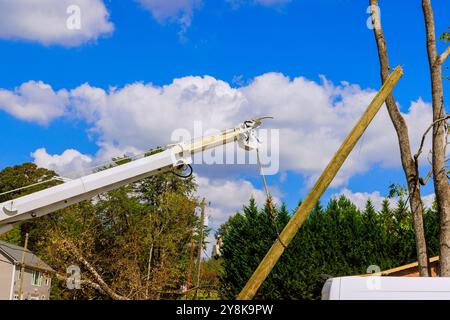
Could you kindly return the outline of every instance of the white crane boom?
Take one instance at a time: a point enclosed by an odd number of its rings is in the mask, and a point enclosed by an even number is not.
[[[247,150],[256,148],[258,142],[254,130],[261,125],[261,119],[246,121],[234,129],[225,130],[219,134],[200,138],[192,141],[172,145],[163,151],[149,156],[79,178],[24,196],[0,204],[0,234],[7,232],[16,224],[22,221],[43,216],[84,200],[88,200],[97,195],[163,172],[168,171],[181,165],[191,164],[193,153],[200,152],[237,141],[239,145]]]

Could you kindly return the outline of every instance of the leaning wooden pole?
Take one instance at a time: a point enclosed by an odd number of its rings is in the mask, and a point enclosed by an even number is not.
[[[200,237],[198,243],[198,247],[197,268],[197,275],[196,288],[194,297],[195,301],[198,297],[198,293],[200,285],[201,264],[201,258],[203,246],[204,227],[205,217],[205,204],[206,206],[205,198],[202,199],[201,206],[200,233]]]
[[[322,195],[328,187],[347,158],[364,132],[371,122],[403,74],[402,68],[397,66],[372,101],[362,116],[334,156],[316,183],[281,233],[279,237],[272,246],[237,298],[239,300],[248,300],[252,299],[279,259],[306,219],[309,213],[314,207]]]
[[[18,296],[18,300],[23,300],[23,287],[25,268],[25,262],[26,258],[25,258],[28,246],[29,233],[26,233],[25,240],[24,249],[22,253],[21,268],[20,275],[20,279]]]

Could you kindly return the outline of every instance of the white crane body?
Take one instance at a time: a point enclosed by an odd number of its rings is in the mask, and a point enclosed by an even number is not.
[[[180,166],[190,164],[194,153],[200,152],[236,141],[247,150],[257,147],[257,139],[254,131],[262,122],[258,119],[247,121],[233,129],[226,130],[219,134],[201,138],[190,142],[184,142],[170,146],[166,150],[117,166],[94,173],[24,196],[0,204],[0,234],[8,231],[16,224],[22,221],[42,216],[82,201],[90,199],[98,194],[116,189],[120,187],[160,173],[166,172]]]

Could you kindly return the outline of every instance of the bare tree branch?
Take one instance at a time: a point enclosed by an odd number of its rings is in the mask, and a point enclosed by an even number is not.
[[[414,156],[414,160],[418,169],[419,166],[418,159],[420,155],[422,152],[424,144],[426,137],[435,124],[441,121],[445,121],[449,119],[450,119],[450,114],[445,117],[437,120],[432,123],[425,131],[422,137],[420,145],[418,150]],[[426,185],[429,179],[432,175],[433,170],[431,169],[426,176],[425,179],[419,178],[419,181],[421,185]]]
[[[439,59],[439,63],[442,64],[444,63],[450,54],[450,46],[440,55]]]
[[[80,285],[85,285],[89,286],[103,294],[107,295],[107,293],[102,289],[100,285],[90,280],[80,280]],[[67,276],[63,275],[64,274],[57,273],[56,276],[57,279],[61,281],[67,281]]]
[[[446,115],[448,116],[438,119],[431,124],[430,125],[426,130],[423,135],[421,141],[420,146],[417,152],[414,156],[414,158],[417,164],[417,161],[422,151],[426,137],[429,132],[434,126],[436,124],[439,122],[448,120],[449,118],[450,120],[450,115]]]

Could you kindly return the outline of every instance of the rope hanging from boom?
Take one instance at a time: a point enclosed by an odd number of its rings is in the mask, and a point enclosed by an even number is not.
[[[260,171],[260,174],[262,178],[266,195],[268,207],[269,207],[272,222],[276,231],[278,240],[283,247],[286,248],[286,246],[282,241],[280,237],[280,234],[278,226],[276,220],[276,216],[275,211],[273,205],[272,198],[269,191],[266,179],[264,174],[262,165],[259,154],[259,148],[256,148],[257,160]]]

